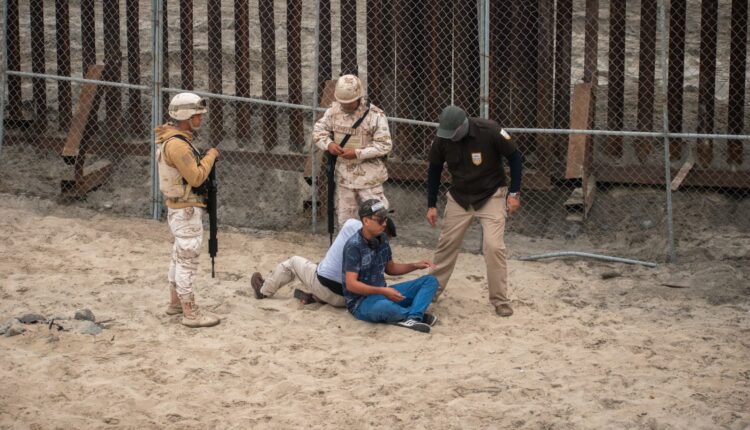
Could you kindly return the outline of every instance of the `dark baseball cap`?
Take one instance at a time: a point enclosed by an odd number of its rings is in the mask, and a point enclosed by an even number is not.
[[[437,136],[441,138],[452,139],[459,127],[467,121],[467,116],[463,109],[453,105],[451,105],[444,108],[439,117],[439,126],[437,130]]]
[[[369,199],[364,201],[359,205],[358,214],[360,219],[366,217],[372,216],[376,216],[387,217],[388,213],[392,213],[395,211],[387,209],[384,203],[379,200],[375,199]]]

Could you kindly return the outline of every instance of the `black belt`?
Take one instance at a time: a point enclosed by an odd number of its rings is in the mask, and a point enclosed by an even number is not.
[[[317,278],[321,284],[328,288],[333,293],[338,295],[343,296],[343,289],[342,284],[331,280],[320,275],[316,273]]]

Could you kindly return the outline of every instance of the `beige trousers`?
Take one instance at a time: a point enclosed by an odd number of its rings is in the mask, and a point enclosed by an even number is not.
[[[193,284],[198,268],[199,257],[202,244],[203,232],[202,215],[205,209],[198,207],[188,207],[180,209],[168,209],[168,224],[174,237],[174,241],[168,275],[168,280],[175,283],[177,292],[181,296],[193,293]]]
[[[482,224],[483,234],[483,250],[486,266],[489,291],[489,301],[494,306],[509,303],[507,292],[508,287],[507,272],[507,254],[504,239],[506,208],[505,200],[508,187],[502,187],[478,210],[470,209],[465,211],[449,194],[439,241],[433,262],[436,266],[432,273],[438,280],[439,288],[435,298],[442,294],[452,274],[464,236],[473,219],[478,218]]]
[[[370,188],[360,189],[356,189],[348,188],[343,186],[337,185],[336,189],[337,199],[337,210],[339,226],[342,226],[349,219],[359,219],[358,214],[358,209],[359,203],[369,199],[377,199],[383,202],[387,208],[389,204],[384,194],[384,190],[382,185]]]
[[[307,293],[312,294],[317,298],[335,307],[341,307],[345,306],[345,302],[344,297],[336,294],[320,283],[316,275],[317,265],[302,257],[296,256],[292,257],[280,263],[271,274],[267,276],[261,289],[261,293],[267,296],[272,296],[283,286],[293,281],[295,276],[300,280],[302,285],[299,289]]]

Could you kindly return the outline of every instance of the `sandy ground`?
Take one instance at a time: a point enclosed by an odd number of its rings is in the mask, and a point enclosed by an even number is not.
[[[91,308],[98,321],[114,319],[100,335],[90,336],[31,324],[23,335],[0,338],[0,428],[652,428],[747,428],[750,424],[750,298],[747,263],[728,260],[652,269],[581,261],[509,262],[515,315],[507,320],[496,317],[488,303],[482,256],[462,254],[445,297],[431,308],[441,318],[429,336],[397,327],[359,322],[344,311],[316,304],[302,308],[285,288],[273,299],[258,301],[248,295],[249,274],[256,269],[266,272],[288,255],[301,254],[317,260],[325,252],[326,238],[295,233],[221,231],[217,279],[211,279],[209,259],[204,253],[197,282],[199,302],[223,318],[219,327],[192,331],[163,313],[168,294],[165,277],[171,238],[164,222],[112,216],[32,198],[4,195],[0,215],[0,320],[32,311],[46,315],[71,314],[78,308]],[[430,256],[431,250],[394,246],[395,254],[402,262]],[[600,275],[613,270],[621,275],[604,281]],[[662,282],[685,287],[668,288]]]

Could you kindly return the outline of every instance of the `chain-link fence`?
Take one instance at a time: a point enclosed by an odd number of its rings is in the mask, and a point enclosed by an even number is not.
[[[402,243],[434,246],[439,232],[425,223],[427,157],[440,111],[448,104],[460,105],[472,116],[493,119],[510,131],[524,155],[523,209],[508,222],[508,232],[529,248],[512,250],[516,255],[545,249],[592,251],[662,261],[677,247],[685,255],[698,251],[712,236],[749,231],[750,163],[747,72],[748,1],[684,0],[541,0],[533,2],[422,2],[411,0],[72,0],[6,0],[3,25],[3,137],[0,146],[0,191],[59,199],[79,205],[140,216],[161,216],[152,129],[165,121],[169,98],[181,90],[192,90],[209,99],[209,112],[200,131],[199,147],[217,146],[223,153],[217,168],[221,185],[219,215],[222,224],[268,229],[325,230],[326,182],[319,152],[312,143],[312,127],[332,99],[333,81],[342,74],[357,74],[366,85],[368,101],[386,111],[393,143],[385,192],[396,213]],[[480,229],[474,225],[467,238],[466,249],[479,250]],[[438,205],[441,212],[451,177],[445,174]]]

